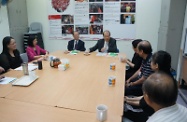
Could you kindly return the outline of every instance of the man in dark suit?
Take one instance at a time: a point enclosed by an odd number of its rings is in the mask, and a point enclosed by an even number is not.
[[[86,49],[84,45],[84,42],[83,41],[79,39],[79,33],[76,31],[74,31],[73,34],[74,39],[69,41],[68,44],[67,49],[68,47],[68,51],[77,50],[81,51],[85,51]]]
[[[116,43],[116,40],[115,39],[110,37],[110,31],[106,30],[103,32],[103,36],[104,38],[97,41],[96,45],[90,48],[89,51],[90,52],[92,52],[98,49],[99,52],[107,53],[110,52],[116,52],[117,54],[118,51]]]

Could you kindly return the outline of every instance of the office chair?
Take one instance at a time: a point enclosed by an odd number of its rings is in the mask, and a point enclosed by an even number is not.
[[[119,53],[119,49],[117,47],[117,52],[115,53]]]
[[[32,22],[29,29],[29,33],[41,33],[42,35],[43,32],[41,23],[37,22],[33,22],[33,24]]]
[[[20,55],[20,56],[23,62],[28,62],[28,58],[27,53],[23,53],[21,54]]]

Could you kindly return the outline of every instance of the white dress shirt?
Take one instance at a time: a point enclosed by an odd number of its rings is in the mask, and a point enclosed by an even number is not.
[[[108,44],[110,43],[105,41],[103,49],[104,47],[105,49],[104,53],[107,53],[109,45],[108,47]]]
[[[75,48],[76,42],[78,46],[78,41],[80,40],[74,40],[74,51],[75,49]]]
[[[155,112],[147,121],[148,122],[187,122],[187,108],[184,107],[184,106],[177,104],[174,105],[169,107],[163,108]]]

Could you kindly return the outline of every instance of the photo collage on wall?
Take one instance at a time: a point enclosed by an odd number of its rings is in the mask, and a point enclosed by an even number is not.
[[[103,1],[101,0],[90,0],[89,7],[89,25],[90,23],[89,29],[89,33],[92,34],[102,34],[103,32]]]
[[[75,30],[84,35],[101,35],[103,32],[103,28],[107,25],[116,25],[114,24],[120,25],[131,24],[135,24],[136,2],[136,0],[74,0],[74,5],[73,13],[69,13],[65,11],[69,8],[71,4],[72,4],[70,0],[51,0],[53,9],[54,9],[60,14],[61,18],[61,34],[71,34]],[[53,24],[55,24],[54,21]]]
[[[136,6],[136,2],[133,2],[136,0],[121,0],[121,13],[120,20],[120,24],[135,24],[135,18]]]
[[[74,19],[73,15],[62,15],[61,18],[62,30],[62,34],[72,34],[72,33],[74,29]]]

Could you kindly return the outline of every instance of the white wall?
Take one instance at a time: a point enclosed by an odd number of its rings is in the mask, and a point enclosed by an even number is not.
[[[5,36],[10,36],[9,24],[8,20],[7,11],[7,7],[5,6],[1,6],[0,9],[0,54],[2,50],[2,41]]]
[[[183,31],[181,43],[181,50],[183,51],[185,41],[185,37],[187,26],[187,4],[186,6],[185,19],[184,20]],[[181,68],[181,63],[182,61],[180,56],[179,59],[179,60],[177,72],[177,80],[181,80],[178,78],[180,78]]]
[[[137,0],[137,4],[136,27],[136,38],[141,38],[150,41],[155,52],[157,50],[158,36],[158,31],[160,23],[161,2],[161,1],[162,0]],[[49,40],[48,38],[49,28],[48,15],[47,0],[27,0],[27,4],[28,18],[29,24],[33,22],[41,22],[43,26],[43,33],[45,48],[49,51],[61,50],[65,50],[67,45],[67,41],[61,40]],[[133,51],[131,48],[131,42],[119,41],[118,40],[117,44],[120,51],[126,53],[129,58],[131,58],[133,53]],[[86,41],[86,48],[88,48],[92,46],[97,42],[93,41]]]
[[[141,38],[150,41],[152,45],[154,53],[156,50],[157,52],[158,35],[159,28],[160,24],[161,8],[161,1],[163,0],[136,0],[137,2],[137,18],[136,23],[137,21],[136,34],[136,38]]]
[[[184,22],[183,31],[181,43],[181,49],[185,48],[184,47],[185,39],[185,37],[187,26],[187,7],[186,5],[186,9]]]

